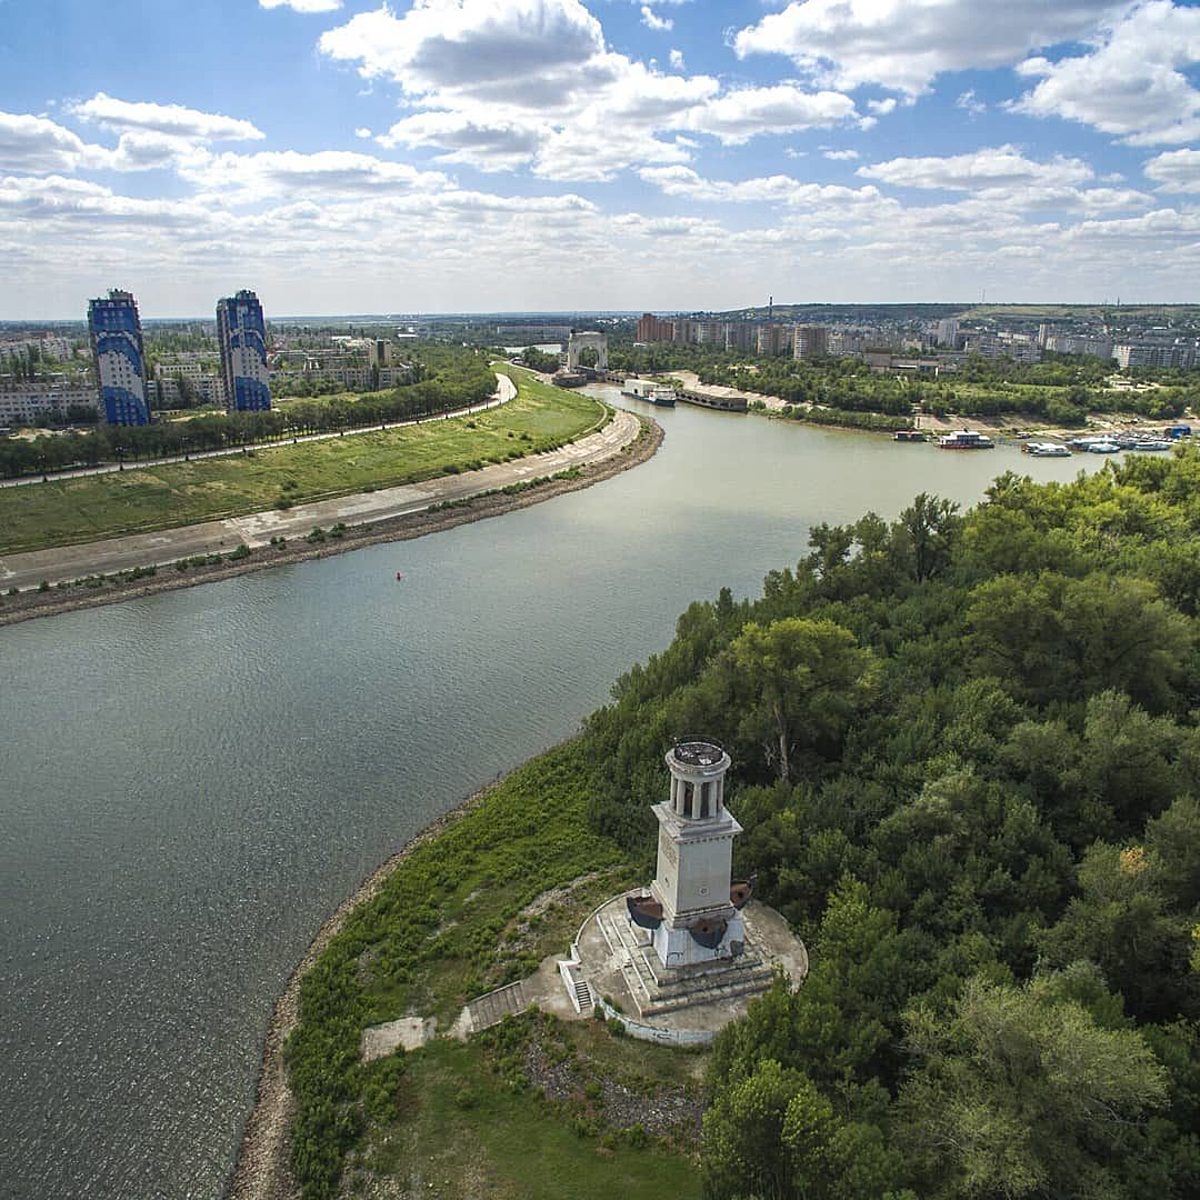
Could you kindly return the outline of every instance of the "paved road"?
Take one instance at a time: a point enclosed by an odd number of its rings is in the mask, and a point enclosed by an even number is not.
[[[631,412],[619,409],[607,427],[559,450],[477,470],[418,483],[302,505],[286,511],[271,510],[225,520],[59,548],[0,557],[0,589],[36,587],[44,579],[52,584],[96,574],[109,574],[139,566],[170,564],[183,557],[229,551],[242,542],[254,549],[278,535],[292,540],[306,536],[316,525],[326,529],[339,522],[350,525],[370,523],[420,511],[435,503],[463,498],[503,486],[610,458],[635,439],[641,426]]]
[[[498,388],[493,399],[485,403],[407,421],[398,421],[349,429],[339,432],[299,435],[291,439],[292,444],[296,444],[371,433],[417,424],[449,419],[496,407],[515,397],[516,389],[509,376],[497,374]],[[271,448],[290,444],[286,439],[249,444],[246,448],[241,447],[191,452],[187,455],[177,455],[131,462],[127,469],[134,470],[190,461],[239,455],[250,449]],[[106,464],[101,466],[58,471],[45,478],[39,475],[0,480],[0,488],[27,486],[81,477],[120,472],[124,467],[116,464]]]

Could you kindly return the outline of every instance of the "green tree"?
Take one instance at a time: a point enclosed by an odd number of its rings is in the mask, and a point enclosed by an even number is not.
[[[720,664],[736,703],[742,706],[743,716],[739,732],[744,739],[761,745],[767,762],[774,765],[782,782],[791,780],[796,748],[815,749],[835,745],[856,710],[868,695],[873,677],[873,655],[859,646],[851,632],[831,621],[789,618],[764,626],[752,621],[732,643]]]
[[[926,1183],[922,1195],[961,1198],[1092,1197],[1115,1195],[1111,1177],[1116,1135],[1167,1101],[1167,1074],[1137,1032],[1099,1027],[1080,1004],[1062,1000],[1036,980],[1024,989],[972,979],[948,1015],[918,1006],[907,1017],[907,1048],[918,1064],[900,1096],[905,1144],[912,1147],[918,1172]]]

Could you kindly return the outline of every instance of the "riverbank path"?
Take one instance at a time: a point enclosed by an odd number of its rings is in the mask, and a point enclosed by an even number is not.
[[[368,524],[420,512],[437,503],[459,500],[575,467],[605,462],[637,439],[641,426],[635,414],[619,409],[605,427],[557,450],[428,481],[296,506],[288,511],[269,510],[228,519],[82,544],[0,557],[0,590],[34,588],[44,580],[50,584],[148,566],[170,564],[182,558],[228,552],[244,542],[251,550],[279,536],[292,540],[305,537],[316,527]]]

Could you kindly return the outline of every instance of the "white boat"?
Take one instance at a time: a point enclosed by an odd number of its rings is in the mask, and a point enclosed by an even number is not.
[[[1025,452],[1031,456],[1038,457],[1071,457],[1071,450],[1066,446],[1052,442],[1028,442],[1025,447]]]
[[[1110,454],[1119,452],[1121,448],[1115,441],[1100,439],[1102,440],[1091,440],[1086,447],[1087,452],[1098,454]]]
[[[938,438],[938,447],[944,449],[961,449],[965,450],[994,448],[994,443],[991,438],[976,431],[965,429]]]
[[[1137,451],[1167,451],[1173,448],[1174,443],[1168,440],[1156,439],[1137,439],[1128,443],[1125,448]]]

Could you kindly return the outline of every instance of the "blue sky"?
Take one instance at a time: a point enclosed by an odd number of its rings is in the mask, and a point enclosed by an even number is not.
[[[1084,0],[486,0],[147,0],[108,5],[85,0],[0,0],[0,319],[79,317],[88,297],[114,285],[134,290],[145,317],[209,314],[218,296],[252,286],[270,313],[726,308],[765,302],[934,300],[1195,302],[1200,252],[1200,12],[1196,2]]]

